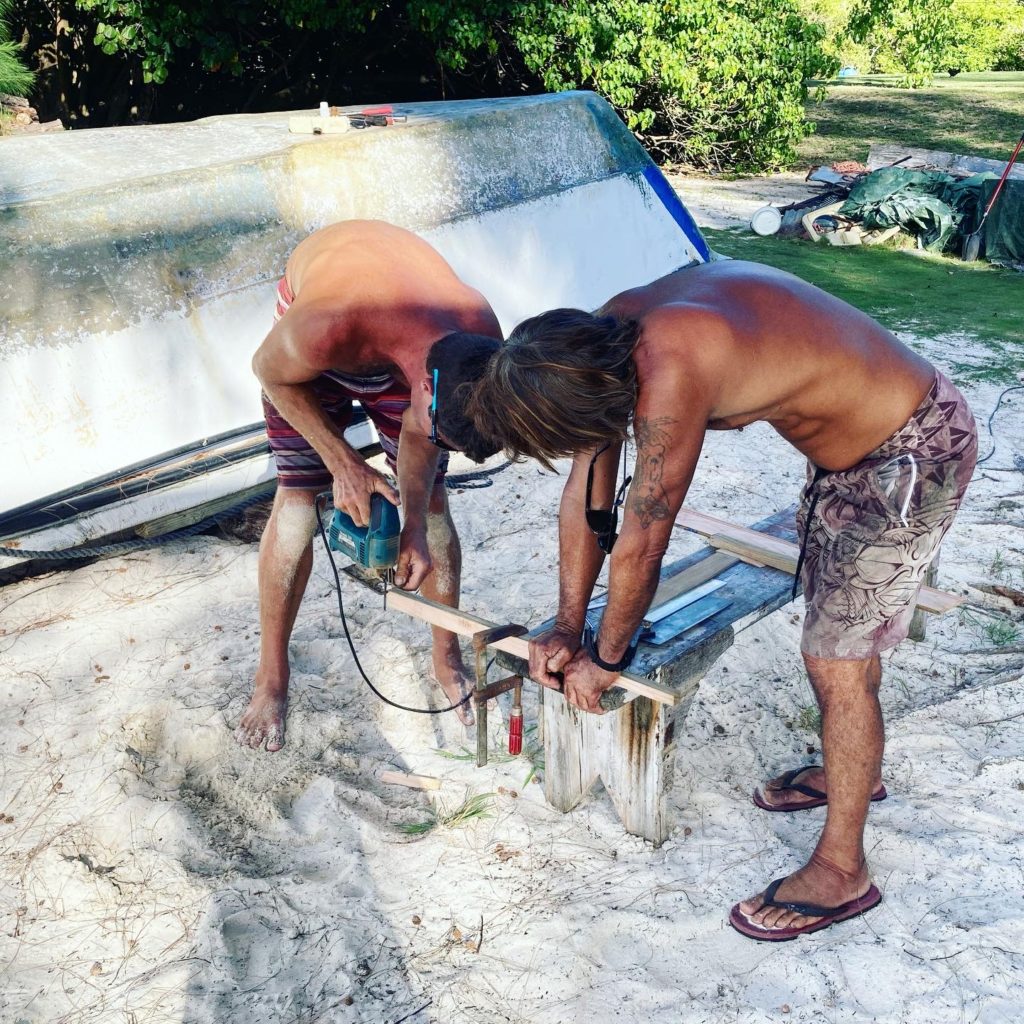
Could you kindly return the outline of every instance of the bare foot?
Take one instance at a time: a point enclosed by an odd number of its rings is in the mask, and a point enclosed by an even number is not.
[[[285,721],[287,705],[287,687],[283,691],[257,685],[249,705],[244,713],[234,734],[235,740],[241,745],[256,749],[262,748],[265,740],[267,752],[276,752],[283,747],[285,740]]]
[[[434,676],[451,704],[454,704],[466,697],[475,687],[475,680],[467,671],[460,658],[451,658],[435,652],[434,659]],[[458,708],[454,713],[464,726],[472,726],[475,722],[471,700]]]
[[[815,852],[807,865],[785,879],[774,895],[774,901],[815,905],[820,908],[838,907],[865,896],[872,888],[866,865],[862,865],[859,871],[849,874]],[[821,921],[822,917],[807,916],[783,907],[764,906],[766,893],[762,893],[740,903],[735,908],[745,923],[758,931],[761,937],[776,932],[784,932],[790,929],[804,929]]]

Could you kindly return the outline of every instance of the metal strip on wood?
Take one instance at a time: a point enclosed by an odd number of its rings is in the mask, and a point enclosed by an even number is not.
[[[695,602],[684,607],[657,623],[651,632],[644,634],[644,642],[659,646],[664,644],[722,611],[730,605],[730,601],[710,596],[705,596]]]
[[[686,591],[658,606],[652,605],[642,623],[644,629],[653,629],[663,620],[671,616],[682,609],[699,601],[720,589],[726,584],[722,581],[715,578]]]

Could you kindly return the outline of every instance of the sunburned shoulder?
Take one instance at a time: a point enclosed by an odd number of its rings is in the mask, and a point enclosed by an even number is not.
[[[735,360],[734,345],[727,323],[715,311],[689,304],[671,304],[657,308],[641,318],[641,333],[634,354],[640,392],[646,396],[714,395],[730,362]]]
[[[451,269],[436,250],[425,240],[411,231],[383,221],[359,220],[330,225],[311,234],[296,247],[288,262],[287,277],[296,294],[311,286],[330,287],[336,292],[358,290],[363,280],[389,279],[403,272],[411,272],[444,280],[453,275]]]
[[[705,361],[709,354],[730,342],[734,333],[728,314],[720,309],[697,302],[668,302],[653,308],[639,318],[641,332],[636,354],[638,360],[671,358],[676,361],[699,363]]]
[[[330,298],[300,297],[290,308],[277,326],[287,344],[296,352],[302,352],[306,358],[318,365],[329,366],[333,365],[340,347],[344,347],[352,329],[353,321],[350,313]]]
[[[407,237],[410,241],[417,240],[418,236],[408,230],[382,220],[360,219],[352,219],[328,225],[313,232],[298,246],[296,251],[304,247],[313,248],[333,245],[354,240],[385,238],[391,240]]]

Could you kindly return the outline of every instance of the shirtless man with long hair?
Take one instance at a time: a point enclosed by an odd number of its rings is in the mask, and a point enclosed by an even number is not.
[[[798,521],[804,551],[801,577],[807,608],[800,647],[821,712],[824,767],[789,772],[755,791],[755,802],[768,810],[787,811],[828,803],[826,822],[815,851],[803,867],[732,909],[729,923],[750,937],[778,942],[869,910],[881,899],[866,866],[862,839],[869,804],[885,795],[880,776],[885,731],[878,699],[882,654],[906,636],[918,588],[970,480],[978,451],[974,419],[962,396],[942,374],[862,312],[791,275],[749,262],[721,261],[685,269],[612,298],[598,314],[559,309],[521,323],[489,363],[466,407],[478,430],[515,457],[574,458],[559,510],[560,586],[556,626],[531,644],[530,675],[540,682],[563,689],[568,700],[582,710],[601,714],[598,699],[631,659],[636,632],[654,594],[675,518],[685,498],[708,430],[733,430],[765,420],[809,460]],[[636,445],[636,463],[618,536],[612,514],[621,445],[631,425]],[[585,612],[606,552],[610,552],[609,594],[599,633],[582,646]]]

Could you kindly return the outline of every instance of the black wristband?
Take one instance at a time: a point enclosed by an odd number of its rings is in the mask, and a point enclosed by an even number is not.
[[[597,638],[589,625],[584,630],[583,640],[585,650],[592,661],[602,669],[609,672],[621,672],[631,664],[637,649],[637,642],[635,641],[628,647],[625,653],[618,662],[613,663],[603,660],[600,656],[597,645]]]

